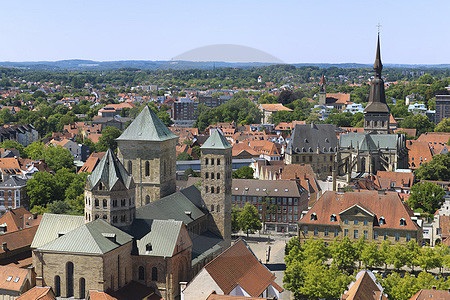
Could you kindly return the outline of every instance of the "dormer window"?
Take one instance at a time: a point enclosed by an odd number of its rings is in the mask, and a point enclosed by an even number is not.
[[[146,246],[146,251],[152,251],[152,247],[151,243],[148,243]]]
[[[384,217],[380,217],[379,220],[379,225],[385,225],[386,224],[385,219]]]
[[[406,226],[406,220],[403,218],[401,218],[400,221],[400,226]]]
[[[330,217],[330,222],[337,222],[337,216],[334,214],[333,213]]]
[[[306,139],[303,141],[306,143],[308,143],[308,140]]]
[[[327,138],[325,138],[325,142],[329,143],[329,139]]]
[[[317,220],[317,216],[316,213],[312,213],[310,219],[312,221],[313,221]]]

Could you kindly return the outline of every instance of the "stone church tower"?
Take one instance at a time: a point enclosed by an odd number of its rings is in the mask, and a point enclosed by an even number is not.
[[[231,198],[232,174],[232,147],[225,138],[218,130],[214,130],[210,136],[201,147],[201,175],[203,180],[203,184],[201,188],[202,197],[210,213],[210,223],[211,227],[216,227],[218,231],[225,241],[226,247],[230,245],[231,241],[231,209],[232,205]]]
[[[389,108],[386,103],[385,91],[384,86],[384,82],[381,76],[382,66],[380,50],[380,38],[378,33],[377,49],[376,52],[376,58],[374,66],[375,75],[370,84],[369,97],[368,103],[364,111],[364,131],[371,133],[389,133],[389,129],[390,112]]]
[[[117,140],[118,146],[118,156],[121,161],[130,174],[132,175],[136,185],[136,208],[176,192],[176,146],[178,137],[172,133],[149,107],[146,105],[142,111]]]
[[[326,81],[324,76],[323,74],[319,83],[319,105],[326,105]]]
[[[85,188],[85,223],[98,219],[101,219],[117,227],[124,228],[128,228],[134,220],[135,214],[135,184],[132,178],[112,151],[109,149],[99,163],[88,177]]]

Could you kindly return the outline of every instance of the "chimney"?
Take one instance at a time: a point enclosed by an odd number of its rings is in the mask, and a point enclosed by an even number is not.
[[[435,290],[438,288],[436,286],[432,286],[432,289]]]
[[[7,252],[9,249],[7,247],[7,242],[3,242],[2,245],[2,247],[3,251]]]

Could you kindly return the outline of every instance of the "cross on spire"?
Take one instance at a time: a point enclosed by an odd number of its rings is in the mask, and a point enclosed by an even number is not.
[[[378,35],[380,33],[382,25],[379,23],[375,26],[378,28]]]

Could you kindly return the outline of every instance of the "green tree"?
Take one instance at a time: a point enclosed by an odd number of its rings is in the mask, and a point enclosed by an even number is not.
[[[249,203],[246,203],[243,209],[240,213],[238,219],[239,226],[245,233],[246,231],[247,236],[251,233],[262,228],[261,221],[257,210],[254,206]]]
[[[365,248],[366,248],[367,244],[367,242],[365,238],[363,237],[358,240],[358,241],[354,243],[354,247],[356,256],[356,258],[359,262],[359,267],[361,267],[362,257],[362,253]]]
[[[355,248],[353,244],[348,237],[344,237],[341,241],[335,240],[330,246],[331,255],[333,260],[333,265],[337,266],[340,269],[348,270],[354,268],[354,263],[356,260],[357,256]]]
[[[114,151],[115,151],[117,147],[117,142],[114,140],[116,139],[121,135],[121,131],[118,128],[114,127],[107,126],[102,130],[102,134],[98,142],[95,147],[97,151],[104,152],[110,149]]]
[[[423,164],[415,172],[417,179],[428,180],[450,181],[450,153],[445,154],[441,154],[435,155],[431,161]]]
[[[435,128],[435,132],[450,132],[450,118],[446,118],[441,121],[441,122],[437,124]]]
[[[304,243],[302,247],[303,249],[303,258],[304,256],[303,262],[307,264],[315,262],[324,263],[330,256],[329,250],[322,239],[316,239],[310,238]]]
[[[407,274],[402,278],[399,273],[394,272],[390,274],[384,279],[382,279],[381,283],[384,289],[384,292],[388,295],[389,299],[396,300],[401,300],[410,299],[417,291],[416,284],[416,279],[414,276]]]
[[[407,266],[413,271],[414,271],[414,267],[418,265],[418,261],[417,261],[419,254],[420,249],[416,241],[412,240],[411,240],[405,245],[405,249],[407,257]]]
[[[241,209],[234,205],[232,207],[232,215],[231,213],[232,221],[232,231],[234,232],[238,232],[241,228],[239,222],[239,216],[241,212]]]
[[[411,188],[411,192],[410,196],[407,201],[408,205],[415,210],[419,209],[422,211],[431,215],[435,213],[436,210],[440,208],[444,200],[445,191],[439,186],[435,184],[430,182],[424,181],[413,185]]]
[[[176,159],[178,160],[176,161],[183,161],[192,160],[193,158],[190,154],[185,152],[182,152],[178,154]]]
[[[232,178],[237,179],[254,179],[253,175],[254,173],[254,169],[248,166],[244,166],[232,172]]]
[[[398,243],[391,247],[391,251],[390,251],[388,260],[390,264],[392,264],[397,271],[408,263],[408,254],[405,248],[402,244]]]
[[[53,201],[55,202],[48,203],[47,208],[48,212],[55,214],[66,214],[70,211],[70,207],[68,203],[64,201]]]
[[[57,182],[52,174],[45,172],[35,172],[32,178],[27,181],[26,190],[30,200],[30,207],[32,208],[36,206],[46,207],[47,204],[55,200],[60,199],[59,187]]]
[[[59,145],[55,146],[49,145],[43,152],[42,157],[50,169],[56,172],[57,171],[64,168],[68,169],[75,172],[74,160],[72,155],[69,150]]]
[[[436,252],[433,248],[427,247],[422,247],[419,252],[419,255],[417,261],[418,261],[418,265],[426,272],[429,270],[434,268],[439,267],[438,257]]]
[[[390,257],[391,249],[391,243],[389,240],[385,240],[381,243],[380,248],[380,255],[381,261],[385,262],[384,263],[385,269],[386,272]]]
[[[28,157],[34,160],[42,159],[43,158],[43,154],[45,149],[45,145],[41,142],[40,141],[36,141],[29,145],[24,149]]]
[[[378,247],[378,245],[376,242],[372,242],[367,244],[364,248],[361,253],[361,259],[365,266],[370,269],[377,267],[382,265],[382,261]]]
[[[419,135],[426,132],[430,132],[434,130],[434,125],[427,116],[419,114],[415,114],[417,115],[412,115],[408,116],[402,121],[399,124],[401,128],[408,128],[417,129],[418,135]]]
[[[24,147],[19,143],[13,140],[5,140],[4,142],[0,143],[0,148],[9,149],[15,149],[19,151],[21,157],[23,158],[27,158],[27,154]]]
[[[431,84],[435,81],[434,80],[433,76],[428,73],[425,74],[419,77],[418,82],[418,83],[425,84]]]

